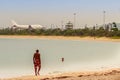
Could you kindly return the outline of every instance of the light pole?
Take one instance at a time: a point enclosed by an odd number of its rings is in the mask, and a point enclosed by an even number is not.
[[[106,16],[106,11],[103,11],[103,25],[105,28],[105,24]]]
[[[74,13],[74,29],[76,26],[76,13]]]
[[[64,27],[63,23],[63,19],[61,22],[62,31],[63,29],[63,25]]]

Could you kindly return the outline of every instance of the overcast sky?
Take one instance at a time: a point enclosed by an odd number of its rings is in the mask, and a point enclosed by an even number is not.
[[[39,24],[45,26],[51,26],[51,24],[58,25],[56,26],[61,26],[61,21],[64,24],[69,21],[72,21],[73,23],[74,15],[72,14],[76,13],[76,26],[78,27],[82,26],[86,24],[88,25],[103,24],[103,12],[105,9],[106,13],[106,23],[113,22],[113,21],[116,22],[120,23],[120,0],[0,0],[0,27],[7,27],[11,25],[11,20],[15,20],[18,24]]]

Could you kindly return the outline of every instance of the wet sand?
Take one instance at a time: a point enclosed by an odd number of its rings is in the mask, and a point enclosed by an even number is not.
[[[25,76],[16,78],[6,79],[0,79],[3,80],[120,80],[120,69],[113,69],[109,70],[100,71],[92,72],[75,72],[71,73],[73,72],[69,73],[71,72],[67,73],[63,73],[58,75],[51,75],[39,76],[35,77],[37,76]]]

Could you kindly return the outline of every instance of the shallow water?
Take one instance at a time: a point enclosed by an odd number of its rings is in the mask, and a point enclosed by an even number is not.
[[[19,76],[26,75],[33,75],[34,73],[34,71],[32,59],[34,53],[36,49],[39,49],[41,54],[42,65],[41,72],[42,75],[47,74],[59,73],[63,72],[74,71],[95,70],[95,69],[97,70],[102,68],[115,67],[120,67],[120,43],[118,42],[112,42],[94,41],[87,41],[63,40],[58,40],[40,39],[0,39],[0,78],[7,77]],[[63,56],[65,59],[65,60],[62,64],[61,59]]]

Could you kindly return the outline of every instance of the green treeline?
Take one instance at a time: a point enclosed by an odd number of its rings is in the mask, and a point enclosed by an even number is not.
[[[26,29],[22,30],[14,30],[9,28],[1,29],[0,30],[0,35],[38,35],[53,36],[79,36],[83,37],[87,36],[96,37],[113,37],[120,38],[120,29],[119,31],[117,27],[115,27],[111,29],[107,28],[105,29],[102,27],[97,28],[99,29],[95,29],[95,27],[91,28],[88,28],[86,27],[82,29],[65,29],[63,30],[59,28],[53,29],[42,29],[30,30],[28,29],[24,30]]]

